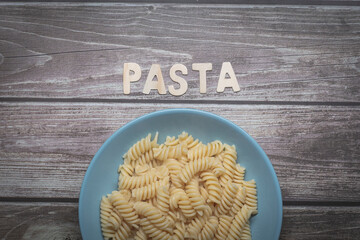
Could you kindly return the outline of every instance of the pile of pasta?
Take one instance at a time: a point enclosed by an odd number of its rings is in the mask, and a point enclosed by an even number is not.
[[[236,163],[237,157],[236,147],[224,144],[218,140],[205,144],[194,138],[186,132],[182,132],[178,137],[167,137],[164,144],[158,145],[158,133],[151,140],[151,133],[133,145],[124,156],[124,164],[119,166],[119,174],[118,190],[102,198],[100,208],[100,217],[102,233],[105,239],[134,239],[138,240],[149,239],[179,240],[184,239],[251,239],[251,233],[249,220],[253,214],[257,214],[257,193],[255,180],[244,181],[245,169]]]

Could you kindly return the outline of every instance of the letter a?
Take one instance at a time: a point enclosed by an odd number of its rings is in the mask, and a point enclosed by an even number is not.
[[[150,92],[150,90],[154,89],[158,90],[159,94],[166,94],[166,91],[164,82],[160,66],[159,64],[152,64],[147,77],[143,91],[144,94],[149,94]],[[153,79],[156,75],[158,81],[153,81]]]
[[[226,87],[230,87],[232,88],[234,92],[236,92],[240,91],[240,88],[235,75],[234,71],[230,62],[224,62],[222,65],[217,88],[217,92],[224,92],[224,91]],[[230,78],[226,78],[226,74],[228,74]]]

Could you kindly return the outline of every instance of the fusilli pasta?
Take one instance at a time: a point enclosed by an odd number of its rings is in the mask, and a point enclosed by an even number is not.
[[[167,137],[163,145],[157,144],[158,134],[152,139],[151,134],[132,145],[124,155],[124,164],[120,165],[118,169],[119,177],[118,190],[102,197],[100,205],[100,220],[101,228],[104,239],[120,240],[127,239],[143,240],[147,239],[164,240],[180,240],[201,239],[231,240],[235,239],[246,240],[251,239],[250,217],[257,213],[257,192],[255,180],[244,181],[245,169],[237,163],[237,154],[235,146],[231,146],[216,140],[206,144],[194,138],[186,132],[182,132],[178,137],[172,136]]]

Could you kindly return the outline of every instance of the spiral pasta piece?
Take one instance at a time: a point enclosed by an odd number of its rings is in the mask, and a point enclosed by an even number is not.
[[[144,218],[140,220],[140,225],[142,228],[145,234],[154,240],[166,240],[170,239],[171,235],[167,232],[158,228],[153,224],[146,218]]]
[[[128,200],[119,192],[117,191],[113,191],[109,198],[110,202],[119,213],[122,218],[123,216],[123,219],[134,227],[137,228],[137,224],[139,220],[137,215],[134,209],[130,204]]]
[[[230,146],[226,144],[224,144],[224,149],[223,161],[222,161],[225,171],[224,175],[220,178],[220,184],[224,187],[229,180],[233,180],[236,167],[236,163],[237,155],[235,146]]]
[[[166,166],[162,165],[154,169],[156,170],[155,173],[156,177],[160,178],[158,179],[163,179],[167,177],[169,177],[169,170]]]
[[[213,173],[209,171],[205,171],[200,174],[200,177],[205,181],[205,185],[209,195],[209,199],[206,201],[210,202],[213,202],[219,204],[221,203],[221,187],[219,183],[218,179]]]
[[[178,137],[180,143],[182,143],[186,144],[187,148],[190,149],[195,148],[203,144],[197,139],[195,141],[194,138],[186,132],[182,132]]]
[[[162,186],[158,188],[156,193],[157,205],[158,209],[165,215],[167,215],[169,211],[170,199],[170,195],[168,187]]]
[[[204,146],[203,145],[203,143],[197,139],[196,140],[192,141],[194,142],[188,143],[188,150],[197,148],[198,147]]]
[[[115,240],[127,240],[131,233],[131,229],[129,225],[127,224],[129,223],[124,222],[123,221],[117,230],[114,237]]]
[[[196,215],[196,211],[195,210],[191,204],[191,202],[189,198],[186,194],[184,190],[180,189],[176,189],[171,192],[170,205],[173,209],[180,208],[183,214],[186,218],[191,218],[195,216]]]
[[[134,144],[128,151],[124,156],[125,159],[129,159],[131,161],[138,159],[142,154],[150,150],[152,146],[151,141],[151,134],[148,134],[147,136]]]
[[[210,216],[205,214],[202,216],[199,215],[193,219],[190,223],[187,228],[187,232],[185,233],[185,237],[188,238],[193,239],[197,239],[199,234],[205,225],[205,224],[209,217]]]
[[[242,184],[244,179],[245,172],[245,168],[241,167],[239,164],[236,164],[236,167],[234,173],[233,182],[237,184]]]
[[[244,227],[242,232],[241,239],[239,240],[250,240],[252,239],[251,235],[251,231],[249,222],[247,222]]]
[[[223,145],[220,141],[216,140],[206,145],[199,146],[195,148],[193,148],[188,151],[187,155],[190,160],[201,159],[199,158],[209,157],[213,156],[223,151]]]
[[[132,189],[142,187],[150,184],[154,182],[157,178],[156,172],[155,169],[152,169],[152,170],[143,175],[139,176],[134,176],[120,175],[119,178],[119,189]]]
[[[171,223],[168,218],[165,217],[158,208],[155,207],[148,203],[144,202],[135,202],[134,207],[139,215],[141,215],[145,217],[156,227],[164,231],[170,227]]]
[[[156,159],[163,161],[167,159],[172,158],[179,159],[182,155],[186,155],[187,153],[187,149],[184,145],[180,144],[179,145],[173,146],[169,146],[163,145],[158,148],[153,148],[155,160]]]
[[[182,188],[183,183],[179,177],[179,175],[183,166],[180,162],[175,159],[167,159],[165,163],[167,167],[169,170],[170,177],[173,185],[180,188],[181,186]]]
[[[155,207],[159,206],[158,205],[156,198],[151,198],[143,201],[146,202],[150,204]]]
[[[237,212],[239,212],[245,203],[246,195],[246,190],[245,188],[240,186],[235,198],[232,206],[230,210],[230,214],[231,216],[235,216]]]
[[[218,218],[214,216],[210,216],[208,220],[205,224],[205,225],[201,231],[198,239],[200,240],[204,240],[213,239],[215,234],[218,227]]]
[[[134,172],[134,167],[132,165],[128,164],[124,164],[119,166],[118,171],[120,174],[120,175],[124,176],[128,176],[129,177],[133,176]]]
[[[194,161],[190,161],[181,171],[179,175],[180,179],[185,183],[189,182],[195,175],[196,174],[202,171],[204,171],[210,168],[214,165],[214,158],[210,157],[206,157],[199,159],[195,159]]]
[[[229,211],[232,206],[237,193],[239,189],[239,186],[231,182],[231,180],[230,179],[228,183],[225,187],[224,192],[223,190],[223,195],[221,199],[220,206],[219,204],[217,210],[220,215],[224,215],[225,214]]]
[[[167,136],[166,139],[165,143],[163,143],[167,146],[174,146],[179,144],[179,138],[178,140],[175,136],[169,137],[171,136]]]
[[[103,196],[101,201],[100,208],[100,219],[102,232],[105,239],[109,239],[114,237],[116,231],[121,223],[121,220],[117,213],[115,212],[111,203],[107,197]]]
[[[222,240],[226,239],[227,235],[228,235],[229,231],[233,218],[233,217],[225,215],[221,215],[219,218],[219,225],[215,234],[215,240]]]
[[[143,164],[145,165],[137,165],[135,166],[135,170],[134,170],[136,175],[141,176],[145,175],[146,174],[151,171],[152,168],[153,167],[148,164]]]
[[[253,180],[249,180],[251,181],[243,181],[243,185],[246,190],[246,194],[245,205],[246,205],[250,208],[248,209],[254,210],[253,214],[255,214],[257,209],[257,197],[256,182]]]
[[[224,168],[222,163],[218,158],[214,158],[212,169],[212,170],[216,177],[220,177],[225,174],[225,168]]]
[[[190,200],[192,205],[199,215],[203,215],[203,211],[205,210],[205,201],[201,195],[199,189],[199,182],[197,178],[193,178],[186,186],[185,189],[186,193]]]
[[[134,238],[134,240],[147,240],[147,236],[142,228],[139,228],[136,232]]]
[[[172,236],[171,240],[184,240],[185,238],[185,225],[182,221],[182,223],[178,222],[175,225],[175,229]]]
[[[226,240],[237,240],[241,238],[242,232],[250,217],[252,213],[252,212],[245,204],[240,211],[235,215],[234,219],[231,224],[228,236]]]
[[[151,163],[155,158],[154,159],[154,154],[153,149],[149,149],[151,150],[147,151],[140,156],[139,156],[137,160],[131,161],[131,164],[136,165],[145,165]]]
[[[160,186],[167,186],[169,183],[169,177],[167,177],[162,180],[158,181],[156,181],[148,185],[142,187],[136,188],[132,190],[132,197],[134,197],[137,201],[150,199],[155,197],[156,191]]]
[[[200,186],[200,190],[199,188],[201,196],[203,197],[204,201],[207,201],[209,197],[209,195],[206,189],[202,186],[201,188]]]
[[[187,143],[185,144],[187,145],[192,142],[194,141],[193,137],[186,132],[184,130],[182,133],[178,135],[178,138],[179,142],[183,143]]]

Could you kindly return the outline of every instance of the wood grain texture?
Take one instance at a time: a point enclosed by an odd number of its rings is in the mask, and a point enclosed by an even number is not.
[[[78,206],[74,203],[65,204],[63,203],[12,203],[4,202],[0,204],[0,238],[4,240],[33,239],[57,239],[76,240],[81,239],[77,218]],[[305,207],[285,206],[284,213],[283,224],[280,239],[305,240],[320,239],[332,240],[357,239],[360,235],[360,207],[319,207],[309,206]]]
[[[81,240],[81,236],[78,221],[78,206],[74,203],[69,204],[63,203],[14,203],[0,202],[0,238],[3,240],[17,240],[21,239],[23,240],[44,239]]]
[[[288,206],[284,208],[284,215],[281,235],[280,239],[302,239],[306,240],[317,239],[321,240],[332,239],[344,240],[345,239],[358,239],[360,236],[360,207],[296,207]]]
[[[111,3],[115,2],[122,3],[126,2],[133,3],[151,3],[149,4],[158,3],[175,3],[206,4],[261,4],[284,5],[326,5],[349,6],[359,6],[359,0],[106,0],[106,2],[111,2]],[[30,2],[46,2],[44,3],[53,2],[74,2],[78,3],[80,2],[89,3],[93,2],[97,3],[100,1],[94,0],[39,0],[35,1],[27,1]],[[10,2],[25,2],[20,0],[13,0]],[[4,2],[9,2],[8,0]]]
[[[302,7],[229,5],[117,4],[35,4],[18,5],[2,4],[0,10],[0,97],[4,98],[11,97],[113,99],[162,99],[185,100],[279,101],[355,102],[359,102],[360,98],[358,81],[360,76],[359,54],[360,8],[307,6]],[[142,93],[146,76],[152,62],[161,64],[166,84],[171,84],[168,73],[172,64],[183,63],[190,70],[187,79],[189,86],[187,93],[179,98],[169,94],[161,96],[153,91],[148,96]],[[221,63],[231,60],[241,88],[241,92],[233,93],[229,88],[222,94],[216,93],[217,82],[220,71]],[[122,88],[122,68],[124,62],[137,62],[143,68],[143,76],[139,82],[132,84],[130,95],[124,95]],[[190,69],[193,62],[213,62],[213,71],[208,74],[208,94],[199,94],[198,73]]]
[[[1,102],[0,107],[0,179],[1,197],[77,198],[84,174],[93,156],[107,138],[116,130],[133,119],[147,113],[167,108],[191,107],[215,113],[228,119],[240,126],[258,141],[269,157],[276,171],[281,187],[284,201],[359,201],[360,187],[360,161],[360,107],[314,106],[241,105],[191,104],[92,103],[9,103]]]

